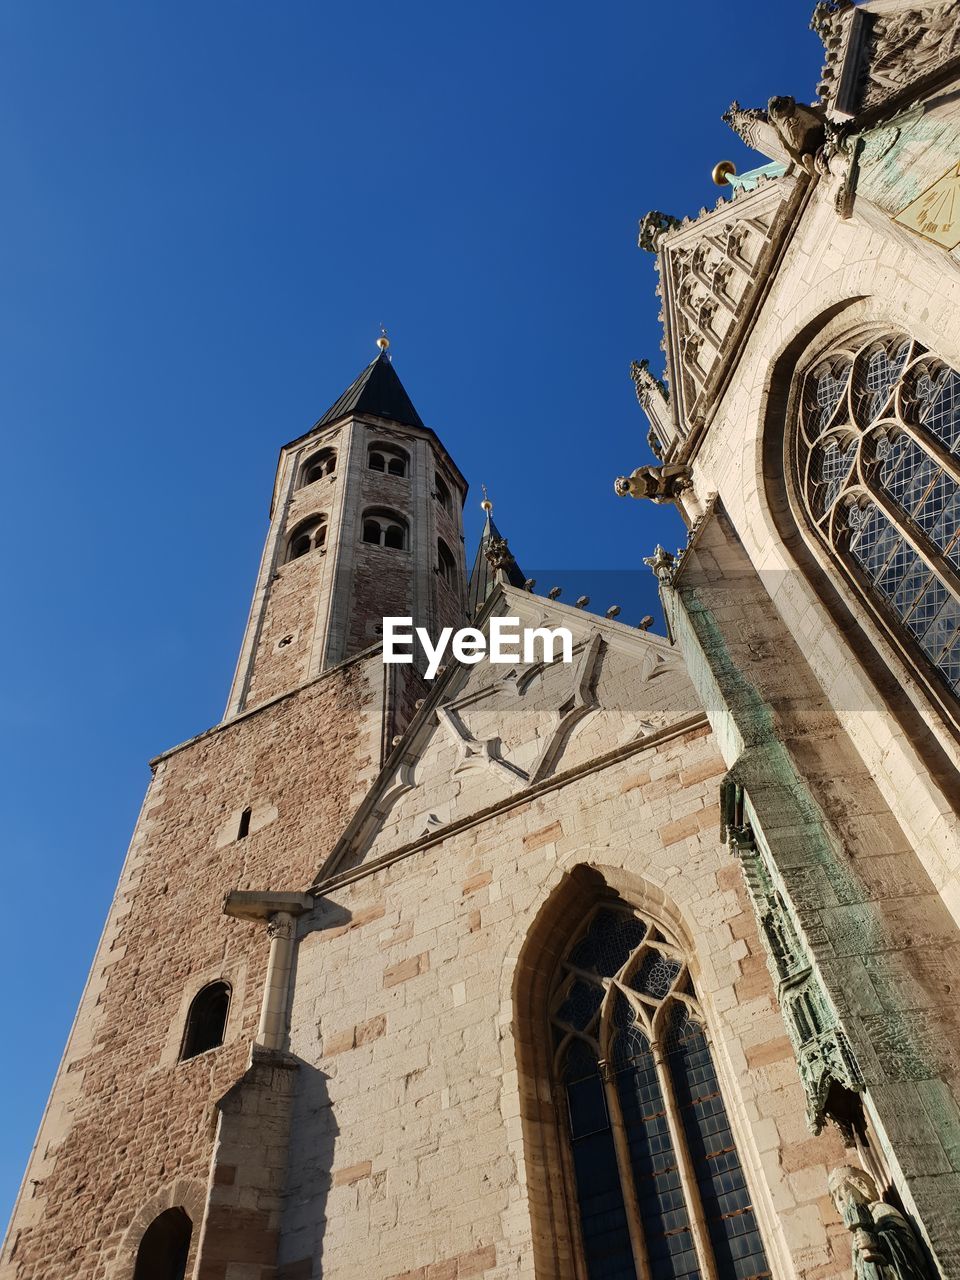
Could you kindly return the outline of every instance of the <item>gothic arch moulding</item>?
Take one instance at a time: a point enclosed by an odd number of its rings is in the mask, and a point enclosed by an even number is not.
[[[716,1020],[700,999],[697,955],[689,929],[663,892],[632,872],[579,865],[564,875],[537,913],[517,956],[513,987],[514,1030],[520,1086],[520,1118],[536,1275],[558,1280],[584,1280],[587,1262],[599,1248],[605,1259],[618,1232],[626,1266],[637,1265],[638,1273],[666,1274],[659,1251],[685,1248],[690,1259],[699,1256],[711,1274],[733,1275],[724,1233],[736,1217],[739,1249],[757,1253],[757,1274],[766,1273],[767,1262],[732,1131],[721,1158],[729,1161],[728,1194],[742,1199],[734,1214],[720,1212],[709,1198],[712,1173],[700,1169],[697,1142],[689,1126],[700,1105],[692,1095],[684,1101],[683,1071],[705,1071],[713,1082],[707,1090],[711,1099],[734,1096],[710,1046],[710,1024]],[[649,1173],[658,1190],[652,1201],[629,1134],[644,1134],[654,1123],[666,1156]],[[608,1180],[622,1192],[618,1209],[594,1203]],[[660,1218],[661,1193],[676,1201],[669,1231]],[[711,1123],[729,1124],[721,1103],[712,1101]],[[683,1054],[698,1054],[696,1068],[685,1067]],[[578,1073],[579,1055],[592,1060]],[[654,1093],[665,1100],[665,1109],[651,1101]],[[609,1118],[601,1125],[598,1108]]]

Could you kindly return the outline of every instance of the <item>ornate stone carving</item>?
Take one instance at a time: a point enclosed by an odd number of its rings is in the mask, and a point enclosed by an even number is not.
[[[831,1173],[828,1184],[832,1198],[844,1224],[851,1234],[852,1262],[856,1280],[935,1280],[936,1275],[927,1259],[911,1224],[897,1209],[881,1200],[876,1186],[870,1175],[856,1166],[840,1166]]]
[[[638,243],[641,249],[655,253],[659,251],[659,242],[662,235],[666,232],[681,225],[679,220],[671,215],[655,210],[647,213],[640,222]]]
[[[675,561],[674,555],[658,544],[652,556],[644,558],[644,563],[651,568],[661,583],[671,584]]]
[[[615,492],[619,497],[647,498],[657,503],[676,502],[682,492],[690,488],[692,484],[689,470],[684,464],[669,463],[657,465],[646,465],[638,467],[628,476],[619,476],[614,483]]]
[[[657,262],[664,305],[666,363],[670,392],[669,421],[661,439],[685,438],[701,424],[747,328],[756,293],[762,288],[805,186],[797,174],[760,178],[754,189],[737,191],[730,200],[721,198],[717,208],[675,227],[667,237],[659,233]],[[656,396],[648,381],[643,388],[656,406]]]
[[[768,103],[767,114],[790,158],[810,173],[814,173],[814,157],[826,140],[826,116],[822,107],[812,107],[797,103],[791,95],[772,97]]]
[[[642,407],[646,408],[652,395],[658,392],[666,401],[670,395],[664,380],[655,377],[650,371],[648,359],[643,359],[638,362],[632,362],[630,369],[630,376],[635,385],[638,401]]]
[[[271,917],[266,927],[267,936],[272,940],[276,938],[291,940],[295,937],[296,929],[296,922],[293,916],[283,911]]]
[[[769,119],[766,110],[758,108],[745,108],[735,99],[721,118],[742,140],[747,146],[772,160],[787,162],[791,158],[773,123]]]
[[[960,10],[954,0],[943,3],[913,8],[886,14],[879,13],[872,15],[865,85],[860,100],[861,108],[871,107],[895,95],[945,66],[960,55]]]
[[[514,563],[514,558],[509,548],[507,540],[501,537],[492,537],[484,553],[488,562],[495,571],[506,570]]]
[[[834,1081],[854,1093],[863,1091],[863,1080],[851,1048],[795,924],[793,917],[748,823],[737,826],[728,821],[726,827],[728,838],[740,857],[744,877],[759,924],[784,1021],[791,1041],[807,1100],[807,1120],[816,1134],[825,1124],[828,1095]]]
[[[812,15],[810,26],[820,37],[824,46],[825,62],[817,89],[818,95],[823,102],[829,102],[834,99],[839,78],[849,20],[855,7],[852,0],[831,0],[817,4]]]

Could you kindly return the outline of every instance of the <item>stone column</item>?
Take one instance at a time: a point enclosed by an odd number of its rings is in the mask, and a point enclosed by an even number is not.
[[[268,1049],[283,1049],[286,1036],[291,973],[296,932],[295,917],[288,911],[278,911],[270,917],[267,929],[270,945],[268,967],[256,1042]]]

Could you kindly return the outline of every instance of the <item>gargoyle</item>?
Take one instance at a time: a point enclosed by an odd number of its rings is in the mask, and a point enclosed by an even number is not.
[[[622,476],[615,479],[614,490],[618,497],[629,496],[635,498],[648,498],[658,503],[675,502],[683,491],[691,488],[692,483],[689,470],[685,465],[678,463],[666,463],[659,465],[646,465],[638,467],[628,476]]]
[[[798,104],[792,96],[777,96],[769,100],[767,112],[769,121],[773,124],[790,157],[808,172],[814,172],[814,157],[825,141],[827,120],[823,107]]]

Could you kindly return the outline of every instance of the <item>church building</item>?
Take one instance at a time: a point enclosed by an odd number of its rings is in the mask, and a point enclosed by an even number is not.
[[[641,220],[640,248],[657,255],[667,369],[632,369],[654,459],[615,481],[620,497],[676,504],[688,529],[682,549],[646,548],[664,610],[663,636],[537,594],[491,514],[469,575],[461,523],[467,483],[440,437],[421,420],[381,338],[376,358],[308,432],[281,448],[267,537],[229,701],[221,723],[159,756],[0,1257],[5,1280],[960,1280],[960,5],[909,0],[830,0],[813,13],[827,61],[813,106],[775,96],[764,109],[732,106],[725,119],[758,156],[749,172],[717,164],[718,204],[686,218],[653,211]],[[570,630],[572,661],[467,662],[449,655],[432,681],[421,663],[383,663],[383,619],[398,615],[435,634],[508,616],[531,628]]]

